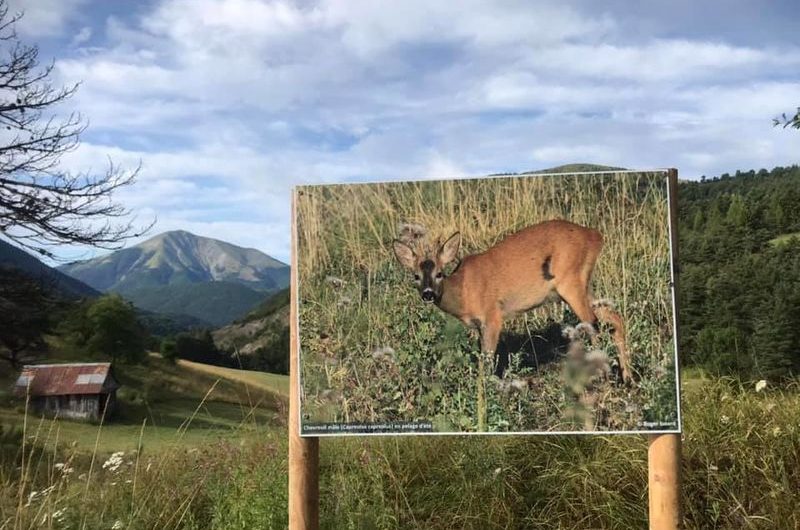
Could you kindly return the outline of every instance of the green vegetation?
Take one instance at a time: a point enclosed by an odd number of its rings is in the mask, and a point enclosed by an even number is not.
[[[646,441],[642,436],[557,437],[493,437],[381,438],[321,441],[321,527],[325,529],[358,528],[395,529],[595,528],[638,529],[647,527]],[[201,529],[286,528],[287,500],[285,431],[263,430],[248,419],[228,437],[215,440],[188,437],[195,428],[192,422],[178,443],[157,445],[147,438],[138,451],[138,432],[125,438],[132,443],[120,448],[105,447],[96,453],[72,446],[63,429],[57,445],[52,436],[41,452],[29,449],[22,469],[6,464],[0,468],[0,524],[18,528],[110,528],[119,520],[123,528]],[[729,379],[708,378],[695,371],[685,383],[685,428],[683,482],[684,523],[687,530],[743,528],[757,530],[797,528],[800,521],[800,384],[794,381],[782,390],[769,386],[762,393]],[[8,450],[21,444],[20,432],[4,430],[0,435],[5,458],[14,458]],[[36,423],[30,422],[27,433],[34,434]],[[44,428],[39,430],[40,441],[47,433]]]
[[[142,362],[146,355],[146,343],[149,335],[140,324],[134,307],[117,294],[112,294],[73,304],[71,310],[64,313],[63,319],[56,331],[59,338],[63,339],[64,347],[72,358],[85,358],[119,361],[130,364]],[[58,352],[53,353],[58,356]]]
[[[213,332],[214,341],[218,348],[236,359],[232,366],[253,370],[282,374],[288,374],[289,346],[289,288],[275,294],[264,301],[243,318],[225,327]]]
[[[163,339],[160,344],[159,351],[162,357],[170,362],[175,362],[178,356],[177,344],[175,340],[171,339]]]
[[[192,428],[180,433],[182,441],[190,445],[199,445],[222,437],[232,439],[248,434],[250,427],[257,428],[253,433],[270,426],[281,424],[284,420],[281,416],[285,407],[285,396],[264,383],[256,385],[241,379],[230,379],[222,372],[207,372],[174,364],[150,355],[144,365],[115,365],[115,375],[122,385],[118,393],[118,405],[114,414],[102,427],[75,421],[28,418],[29,428],[38,428],[43,432],[60,433],[59,441],[74,444],[83,451],[92,449],[97,442],[100,452],[135,449],[141,434],[143,444],[154,450],[172,445],[187,419],[193,416]],[[21,428],[25,420],[25,402],[0,393],[0,424]],[[9,379],[3,387],[4,392],[13,384]]]
[[[747,379],[766,377],[772,380],[800,373],[800,239],[791,235],[800,232],[800,166],[738,173],[732,176],[726,174],[717,179],[682,183],[679,196],[681,271],[679,286],[681,341],[684,363],[703,367],[712,373],[733,375]]]
[[[273,294],[252,310],[243,318],[236,321],[235,323],[242,324],[246,324],[260,319],[269,318],[288,306],[290,301],[290,291],[288,287]]]
[[[468,438],[456,437],[322,441],[322,527],[327,528],[414,528],[457,529],[526,528],[565,529],[585,528],[636,529],[647,528],[647,462],[646,440],[639,436],[603,437],[511,437]],[[800,387],[795,382],[785,389],[758,393],[731,380],[693,377],[686,385],[683,481],[684,520],[686,529],[788,529],[800,526]]]
[[[101,425],[26,416],[24,403],[6,394],[13,378],[0,377],[4,392],[0,393],[0,528],[110,528],[119,521],[127,528],[286,528],[285,397],[274,390],[286,393],[287,378],[263,373],[229,378],[217,368],[181,362],[175,365],[151,356],[146,366],[126,366],[115,375],[124,383],[119,393],[119,412]]]
[[[5,241],[0,240],[0,269],[18,269],[29,277],[54,287],[55,290],[65,298],[76,299],[83,297],[97,296],[99,293],[87,285],[46,265],[36,258],[24,251],[13,246]]]
[[[784,234],[780,235],[769,240],[769,243],[774,246],[777,246],[785,243],[789,243],[796,239],[800,239],[800,232],[793,232],[795,233]]]
[[[128,363],[140,362],[146,354],[144,340],[145,333],[138,322],[134,308],[118,295],[106,295],[95,300],[88,309],[86,314],[87,322],[85,342],[79,346],[85,346],[90,354],[109,356],[112,361],[121,360]]]
[[[287,482],[285,411],[288,377],[180,361],[175,364],[150,356],[144,365],[123,365],[118,374],[123,380],[120,415],[103,426],[28,417],[25,429],[24,406],[8,395],[16,373],[0,369],[0,529],[40,529],[127,528],[200,529],[286,528]],[[780,300],[797,283],[795,242],[782,236],[800,231],[791,219],[800,209],[787,202],[782,223],[739,231],[725,219],[721,228],[709,220],[735,203],[730,221],[748,219],[753,211],[779,211],[768,203],[795,192],[797,168],[681,185],[681,320],[684,324],[684,360],[712,369],[683,369],[683,510],[686,529],[800,529],[800,380],[782,373],[759,392],[747,378],[757,376],[770,351],[781,352],[782,344],[799,344],[781,316],[794,310]],[[636,436],[562,437],[494,437],[326,439],[321,442],[321,528],[429,529],[574,528],[638,529],[647,527],[646,439]],[[360,297],[363,284],[339,273],[345,284],[326,283],[331,299]],[[420,308],[406,281],[400,277],[404,307]],[[52,355],[79,360],[61,349],[60,338],[49,337]],[[370,276],[366,292],[374,297],[380,276]],[[740,335],[712,334],[741,325],[746,331]],[[439,370],[440,353],[436,351],[428,369]],[[733,190],[743,195],[742,203],[725,195]],[[769,297],[777,307],[770,313],[764,298]],[[737,378],[719,377],[718,372],[736,372]],[[752,209],[756,197],[772,197]],[[726,358],[725,340],[735,355]],[[775,341],[770,347],[744,348]],[[748,303],[768,312],[759,315]],[[712,346],[697,350],[695,342]]]
[[[264,300],[268,293],[255,290],[239,283],[224,281],[207,281],[209,282],[188,283],[131,289],[123,292],[123,296],[141,309],[163,314],[180,314],[187,315],[208,323],[213,327],[225,325],[245,314]]]
[[[9,362],[11,369],[18,369],[23,364],[31,361],[42,355],[46,347],[43,335],[53,326],[53,318],[51,314],[58,306],[46,284],[33,279],[18,269],[0,267],[0,306],[3,324],[0,328],[0,361]]]
[[[302,188],[298,196],[298,261],[302,376],[304,383],[303,412],[311,422],[431,421],[437,431],[477,431],[485,424],[492,431],[642,429],[642,421],[671,423],[676,420],[666,193],[664,173],[613,173],[554,178],[548,176]],[[535,222],[562,217],[599,230],[606,240],[592,280],[595,296],[612,300],[627,323],[627,338],[638,383],[630,389],[592,376],[576,385],[564,378],[562,323],[576,324],[576,318],[554,303],[507,322],[501,345],[510,357],[504,381],[493,377],[491,363],[479,363],[478,343],[459,322],[434,307],[422,303],[408,273],[395,261],[391,241],[408,231],[427,232],[427,245],[460,230],[463,255],[484,250],[505,236]],[[609,342],[601,344],[601,357],[614,359],[616,351]]]

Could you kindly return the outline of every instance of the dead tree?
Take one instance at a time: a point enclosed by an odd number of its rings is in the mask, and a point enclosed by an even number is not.
[[[63,169],[60,162],[63,155],[77,148],[87,122],[76,112],[60,118],[53,113],[55,108],[76,94],[79,84],[55,88],[50,82],[54,64],[40,66],[38,46],[22,44],[15,31],[15,24],[22,14],[10,15],[5,0],[0,0],[0,234],[18,246],[42,255],[53,257],[46,247],[56,244],[76,244],[107,248],[119,248],[126,239],[140,235],[145,230],[135,230],[130,220],[130,212],[111,197],[116,190],[133,182],[139,169],[123,170],[111,163],[104,173],[98,175],[71,172]]]

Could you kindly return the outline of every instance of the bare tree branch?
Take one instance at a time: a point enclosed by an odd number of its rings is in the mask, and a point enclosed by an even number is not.
[[[153,223],[136,231],[130,219],[131,212],[112,198],[115,191],[134,182],[141,167],[126,171],[109,161],[109,168],[101,175],[66,172],[61,167],[61,157],[77,148],[87,123],[76,112],[63,119],[46,113],[72,97],[79,88],[79,84],[57,88],[48,82],[55,64],[40,66],[38,47],[20,43],[15,30],[15,24],[23,14],[9,15],[6,0],[0,0],[0,233],[19,246],[42,255],[54,257],[46,247],[59,244],[79,244],[111,249],[120,248],[127,239],[139,236],[149,230]]]

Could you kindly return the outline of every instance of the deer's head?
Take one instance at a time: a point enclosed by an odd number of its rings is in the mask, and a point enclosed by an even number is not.
[[[432,253],[419,254],[410,246],[398,239],[393,242],[394,253],[399,262],[407,269],[414,273],[414,280],[423,301],[427,303],[438,303],[442,295],[445,276],[444,270],[447,265],[456,259],[459,250],[461,239],[460,233],[456,232]]]

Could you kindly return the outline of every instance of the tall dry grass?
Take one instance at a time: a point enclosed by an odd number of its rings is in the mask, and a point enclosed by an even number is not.
[[[473,431],[481,424],[478,380],[491,379],[491,370],[478,374],[476,342],[456,323],[436,310],[421,305],[408,277],[395,261],[391,245],[405,223],[424,227],[429,246],[460,230],[463,253],[481,252],[522,227],[558,217],[600,230],[606,242],[594,274],[593,289],[595,296],[612,300],[627,322],[629,344],[640,383],[628,392],[615,385],[600,385],[591,413],[596,429],[637,429],[643,421],[672,422],[676,417],[669,262],[668,207],[664,172],[517,177],[466,180],[301,187],[297,193],[298,264],[302,375],[304,383],[303,411],[311,422],[369,422],[379,420],[432,420],[439,431]],[[492,380],[486,390],[489,430],[573,430],[584,427],[569,419],[581,405],[565,387],[556,352],[533,349],[542,336],[553,336],[553,322],[571,321],[562,305],[552,304],[513,320],[505,328],[523,352],[512,356],[509,377],[527,381],[527,389]],[[606,343],[603,349],[613,358],[616,352]]]
[[[206,388],[203,396],[185,415],[169,439],[152,449],[143,441],[145,430],[153,423],[149,417],[142,420],[135,449],[109,451],[100,449],[100,442],[109,443],[107,431],[116,427],[113,421],[84,426],[86,431],[94,431],[94,446],[89,450],[64,434],[75,430],[68,420],[38,416],[26,407],[23,425],[19,427],[0,426],[0,530],[69,529],[229,529],[254,527],[278,530],[287,525],[286,441],[281,422],[276,425],[264,424],[261,408],[265,406],[261,389],[236,385],[246,397],[239,401],[241,417],[240,423],[218,437],[208,436],[200,444],[197,437],[187,435],[198,429],[202,430],[211,400],[230,398],[229,387],[218,380]],[[129,446],[130,441],[112,433],[111,439]],[[228,387],[217,395],[217,390]]]
[[[424,438],[334,439],[322,441],[322,529],[346,528],[468,530],[536,528],[550,530],[596,529],[635,530],[647,528],[647,440],[644,436],[472,437],[451,436]],[[797,383],[757,393],[753,386],[728,379],[709,379],[694,373],[685,388],[685,431],[683,442],[681,505],[686,530],[794,530],[800,527],[800,389]]]

